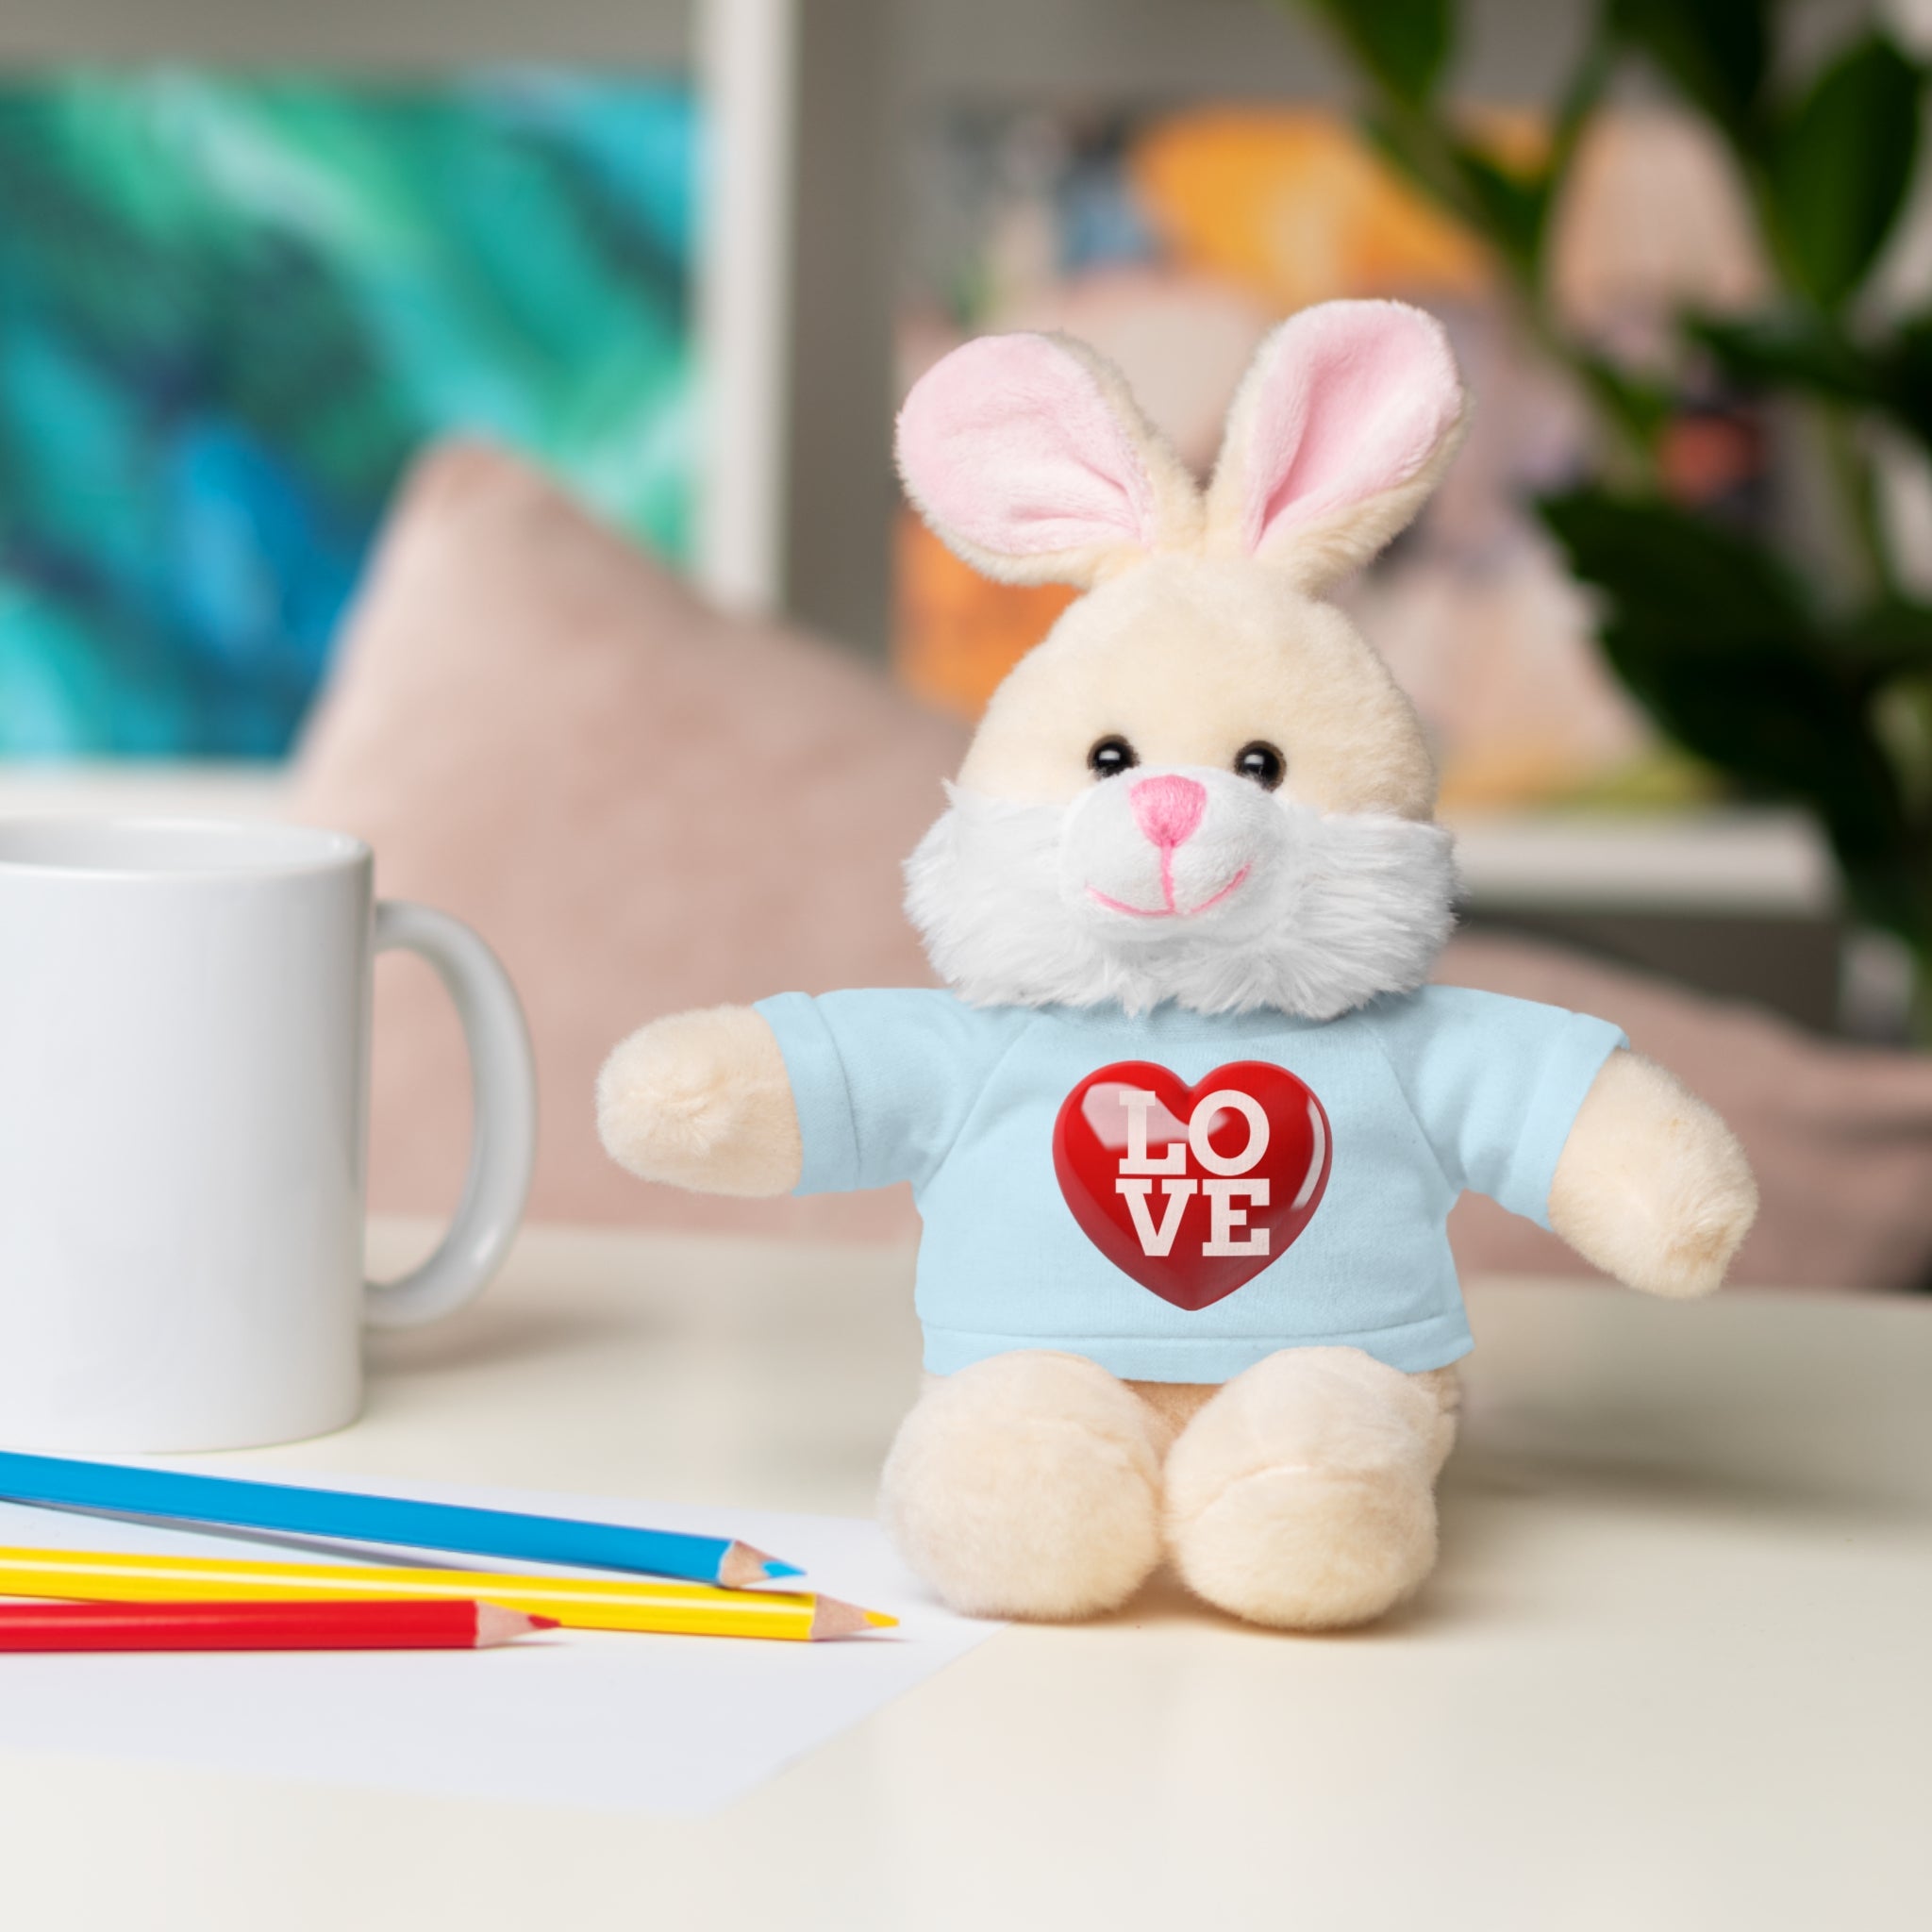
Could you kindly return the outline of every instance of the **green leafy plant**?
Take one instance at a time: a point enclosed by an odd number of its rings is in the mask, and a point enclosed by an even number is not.
[[[1287,0],[1324,23],[1358,72],[1369,137],[1404,175],[1486,242],[1530,336],[1587,394],[1604,431],[1598,476],[1536,506],[1579,579],[1600,593],[1602,646],[1618,675],[1669,737],[1753,794],[1800,802],[1815,812],[1836,850],[1855,914],[1904,940],[1918,965],[1920,1034],[1932,1039],[1932,607],[1903,586],[1880,509],[1877,446],[1885,433],[1932,458],[1932,312],[1880,313],[1869,287],[1906,199],[1919,148],[1926,75],[1883,30],[1864,29],[1796,76],[1774,59],[1779,9],[1773,0],[1601,0],[1583,51],[1557,102],[1546,153],[1529,168],[1501,165],[1441,96],[1458,28],[1455,0]],[[1642,61],[1719,133],[1746,193],[1774,289],[1761,314],[1678,319],[1683,358],[1803,416],[1836,541],[1793,546],[1671,495],[1660,462],[1676,401],[1668,378],[1622,367],[1567,326],[1551,300],[1547,264],[1555,219],[1580,141],[1623,64]]]

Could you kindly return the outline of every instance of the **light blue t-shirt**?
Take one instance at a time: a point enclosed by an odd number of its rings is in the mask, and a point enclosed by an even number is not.
[[[1444,1224],[1458,1193],[1472,1189],[1544,1225],[1550,1182],[1574,1119],[1602,1063],[1625,1040],[1613,1024],[1543,1005],[1474,991],[1431,987],[1319,1024],[1271,1011],[1208,1017],[1171,1005],[1134,1018],[1116,1008],[973,1008],[943,991],[906,990],[777,995],[757,1005],[779,1040],[804,1140],[800,1194],[911,1182],[924,1223],[916,1292],[929,1370],[946,1374],[1004,1351],[1048,1348],[1085,1355],[1122,1378],[1219,1383],[1285,1346],[1350,1344],[1411,1373],[1447,1364],[1473,1346]],[[1218,1068],[1255,1060],[1290,1071],[1318,1102],[1294,1127],[1313,1213],[1243,1285],[1198,1309],[1174,1305],[1112,1260],[1077,1217],[1055,1164],[1056,1121],[1076,1087],[1121,1062],[1154,1063],[1191,1089]],[[1223,1255],[1256,1238],[1239,1205],[1216,1234],[1208,1224],[1210,1172],[1194,1159],[1195,1181],[1123,1179],[1119,1191],[1140,1191],[1130,1229],[1150,1255],[1175,1227],[1180,1246],[1221,1239]],[[1123,1173],[1172,1174],[1187,1155],[1142,1134],[1138,1162],[1119,1136]],[[1214,1172],[1239,1172],[1241,1137],[1222,1134]]]

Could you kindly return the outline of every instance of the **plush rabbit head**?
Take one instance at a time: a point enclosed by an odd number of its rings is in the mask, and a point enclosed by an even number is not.
[[[1211,1013],[1269,1007],[1321,1020],[1424,981],[1452,923],[1454,878],[1447,835],[1432,823],[1435,774],[1417,719],[1379,659],[1324,592],[1374,554],[1409,521],[1448,466],[1465,423],[1466,402],[1441,326],[1419,310],[1391,302],[1335,302],[1302,311],[1266,339],[1238,394],[1206,495],[1141,414],[1116,371],[1077,341],[1040,334],[984,338],[952,352],[918,382],[898,419],[898,460],[908,494],[940,538],[985,574],[1014,583],[1067,582],[1085,591],[994,694],[941,816],[908,864],[908,908],[941,976],[973,1003],[1183,1005]]]

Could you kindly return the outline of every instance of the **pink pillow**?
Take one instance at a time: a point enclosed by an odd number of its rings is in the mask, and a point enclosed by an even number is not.
[[[608,1161],[594,1134],[593,1077],[608,1048],[644,1020],[689,1006],[751,999],[778,989],[930,983],[928,968],[899,909],[901,860],[942,807],[941,779],[957,766],[964,736],[850,657],[794,631],[723,617],[522,462],[487,446],[456,443],[428,454],[405,486],[355,611],[331,691],[301,750],[293,810],[371,841],[383,895],[425,900],[470,922],[499,953],[521,989],[535,1040],[542,1111],[533,1218],[844,1236],[909,1233],[915,1224],[906,1193],[734,1202],[644,1187]],[[455,1201],[467,1146],[468,1092],[457,1024],[428,970],[400,957],[378,969],[370,1198],[378,1210],[443,1211]]]

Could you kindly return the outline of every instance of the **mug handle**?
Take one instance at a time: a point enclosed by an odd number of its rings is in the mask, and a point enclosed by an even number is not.
[[[499,1269],[518,1228],[530,1184],[535,1156],[536,1093],[534,1062],[526,1024],[513,986],[499,960],[478,935],[454,917],[417,903],[386,900],[375,908],[374,951],[406,948],[427,959],[453,997],[470,1054],[474,1093],[472,1148],[461,1197],[449,1231],[428,1259],[392,1284],[366,1284],[366,1318],[372,1325],[393,1328],[419,1325],[454,1310],[474,1298]]]

